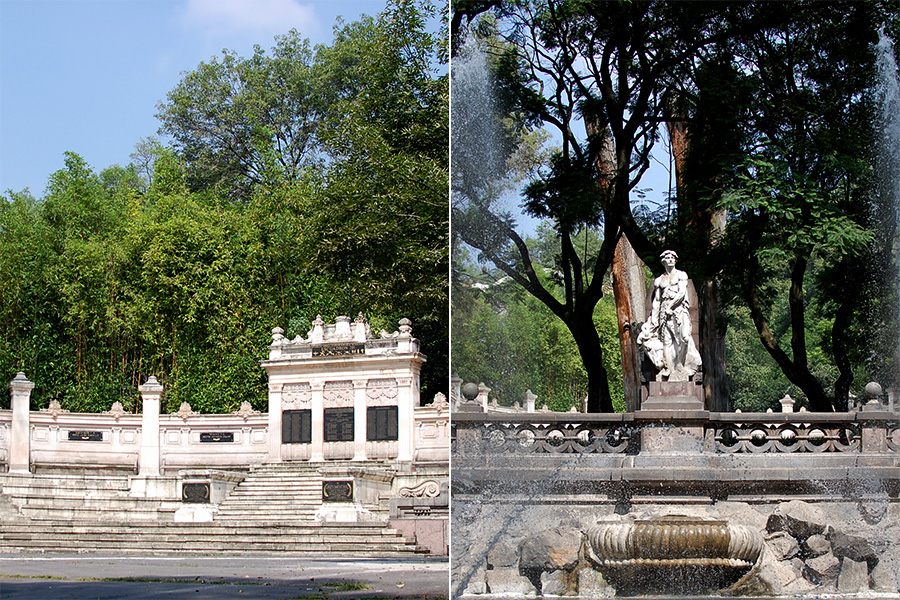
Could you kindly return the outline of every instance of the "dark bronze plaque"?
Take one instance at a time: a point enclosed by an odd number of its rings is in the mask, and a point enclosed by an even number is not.
[[[206,443],[209,442],[234,442],[234,432],[200,432],[200,442]]]
[[[101,431],[68,431],[68,441],[101,441],[104,439]]]
[[[365,354],[365,344],[352,342],[336,342],[312,347],[312,356],[335,356],[346,355]]]
[[[352,481],[323,481],[322,496],[323,502],[352,502],[353,498],[353,482]]]
[[[287,444],[291,444],[302,443],[306,444],[311,443],[311,409],[304,409],[302,410],[287,410],[282,412],[282,443]]]
[[[324,442],[354,441],[354,409],[351,407],[341,407],[339,408],[330,408],[324,409]]]
[[[182,501],[186,503],[210,503],[210,483],[184,483],[183,488]]]

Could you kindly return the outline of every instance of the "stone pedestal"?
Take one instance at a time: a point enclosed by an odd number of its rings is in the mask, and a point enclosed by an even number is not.
[[[660,382],[654,381],[649,383],[649,396],[642,402],[641,409],[635,413],[636,420],[648,420],[656,422],[642,428],[641,435],[641,452],[649,454],[693,454],[702,452],[704,440],[704,430],[702,424],[696,423],[696,419],[707,419],[709,414],[705,409],[703,387],[691,381],[679,382]]]
[[[703,386],[691,381],[676,382],[660,381],[651,381],[649,385],[649,396],[642,402],[641,411],[703,411],[705,407]]]

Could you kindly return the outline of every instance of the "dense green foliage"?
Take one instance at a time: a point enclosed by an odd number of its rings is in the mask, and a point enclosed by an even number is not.
[[[514,218],[492,192],[497,182],[477,180],[484,170],[453,168],[454,232],[549,309],[572,333],[593,385],[589,410],[608,410],[603,337],[591,327],[594,309],[602,300],[617,241],[624,235],[651,271],[659,269],[657,257],[663,248],[676,249],[700,293],[701,343],[713,348],[726,337],[732,398],[738,407],[769,405],[788,390],[817,411],[845,410],[851,391],[859,389],[871,374],[890,386],[896,381],[895,342],[872,349],[873,341],[896,339],[891,263],[897,223],[887,209],[897,194],[880,191],[875,181],[877,136],[876,46],[881,25],[896,39],[898,10],[891,2],[676,3],[653,0],[610,2],[585,0],[471,1],[454,1],[454,48],[463,49],[462,36],[473,32],[489,55],[501,117],[524,129],[550,128],[559,141],[554,154],[542,162],[522,194],[524,212],[551,225],[561,246],[557,266],[564,293],[545,285]],[[669,142],[677,164],[675,196],[657,212],[640,203],[639,184],[662,140]],[[571,238],[585,226],[602,233],[595,250],[583,255]]]
[[[99,411],[120,400],[128,410],[139,410],[137,386],[154,374],[165,387],[164,409],[173,410],[185,401],[200,412],[233,412],[243,400],[265,410],[266,376],[258,362],[266,357],[273,326],[283,326],[289,336],[305,335],[317,313],[330,322],[338,315],[364,313],[375,329],[396,330],[398,318],[408,317],[428,359],[422,375],[422,401],[447,388],[448,322],[447,285],[448,235],[447,210],[448,86],[445,34],[431,30],[440,13],[427,2],[397,1],[376,17],[337,27],[332,45],[313,48],[294,31],[280,38],[269,56],[259,48],[247,60],[229,52],[189,72],[159,108],[163,129],[175,141],[171,149],[154,140],[141,140],[129,166],[114,166],[97,173],[76,154],[66,153],[64,168],[53,174],[43,198],[9,191],[0,201],[0,374],[8,382],[21,369],[37,384],[31,399],[40,408],[56,397],[67,410]]]
[[[588,389],[587,377],[574,340],[566,327],[539,301],[525,292],[499,270],[480,269],[470,261],[466,249],[460,248],[454,253],[452,321],[453,325],[452,350],[454,372],[468,382],[485,383],[491,390],[489,397],[504,406],[523,404],[528,389],[537,396],[536,404],[538,408],[545,404],[553,411],[568,411],[572,406],[583,412]],[[605,365],[615,410],[620,413],[625,409],[615,307],[611,293],[607,293],[597,306],[593,318],[594,327],[598,330],[603,346]],[[553,283],[558,241],[549,227],[543,226],[538,229],[536,238],[526,238],[546,285],[560,293],[560,286]],[[575,239],[581,244],[587,235],[583,233]]]

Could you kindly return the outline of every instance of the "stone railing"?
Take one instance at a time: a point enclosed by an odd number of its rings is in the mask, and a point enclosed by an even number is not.
[[[168,476],[185,469],[205,469],[246,470],[249,466],[270,461],[271,438],[269,414],[255,410],[246,402],[232,414],[199,414],[184,402],[175,413],[160,414],[160,400],[164,389],[153,378],[140,388],[143,413],[135,414],[125,411],[120,402],[115,402],[110,410],[103,413],[76,413],[63,409],[54,400],[48,409],[33,411],[28,407],[33,384],[21,374],[10,385],[13,398],[11,410],[0,410],[0,471],[23,474],[43,471],[80,470],[129,472],[149,477]],[[446,464],[449,459],[449,404],[441,395],[434,403],[414,408],[412,441],[416,462]],[[368,452],[367,459],[379,459],[376,452]],[[278,443],[281,432],[274,432]]]
[[[698,440],[702,454],[839,453],[890,453],[900,451],[900,415],[885,410],[843,413],[705,413],[701,415],[663,419],[658,416],[646,418],[637,413],[610,414],[556,413],[508,414],[456,412],[452,419],[451,452],[455,454],[639,454],[641,450],[641,432],[649,428],[690,425],[703,440]]]

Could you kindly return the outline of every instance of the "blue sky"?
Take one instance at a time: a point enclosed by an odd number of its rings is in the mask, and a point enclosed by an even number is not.
[[[0,194],[27,188],[38,198],[43,195],[49,175],[63,167],[63,153],[70,150],[81,155],[97,172],[114,164],[126,165],[137,141],[157,133],[156,106],[181,78],[182,74],[227,48],[247,57],[256,43],[268,50],[274,45],[274,37],[294,28],[315,43],[330,43],[335,19],[341,15],[347,23],[357,20],[361,14],[375,15],[383,9],[385,0],[0,0]]]

